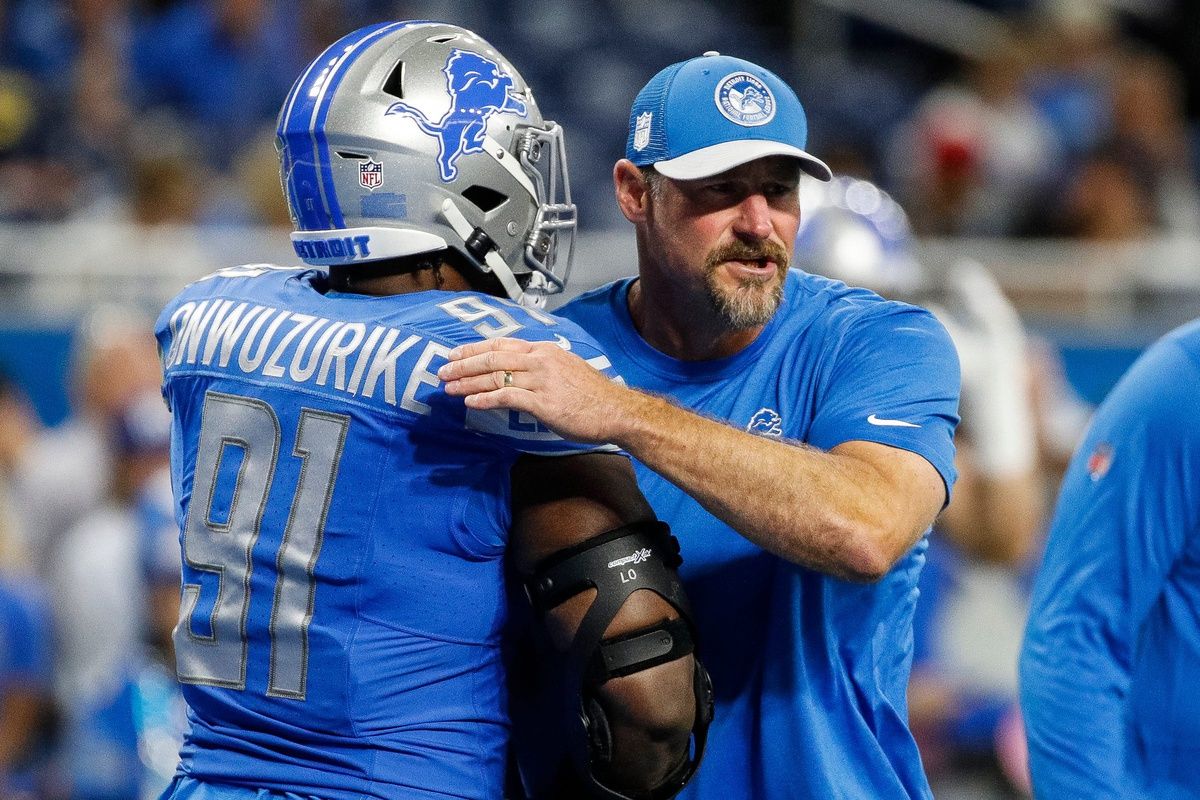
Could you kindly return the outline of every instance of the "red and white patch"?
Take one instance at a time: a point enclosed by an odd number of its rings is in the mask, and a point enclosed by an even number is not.
[[[1088,473],[1093,481],[1098,481],[1106,475],[1112,465],[1114,454],[1112,447],[1106,443],[1099,443],[1088,457],[1086,466]]]

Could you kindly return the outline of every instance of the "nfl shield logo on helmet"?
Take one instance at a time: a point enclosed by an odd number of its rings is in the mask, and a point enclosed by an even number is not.
[[[748,72],[735,72],[727,76],[717,84],[714,96],[715,103],[721,114],[736,124],[749,127],[763,125],[771,121],[775,117],[776,103],[773,94],[763,81]]]
[[[383,164],[369,159],[359,164],[359,182],[361,186],[369,190],[373,190],[382,186],[383,180]]]
[[[636,119],[633,146],[635,150],[641,151],[649,144],[651,122],[653,116],[652,112],[645,112],[638,115]]]

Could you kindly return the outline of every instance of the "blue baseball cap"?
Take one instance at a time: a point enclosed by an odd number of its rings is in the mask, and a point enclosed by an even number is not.
[[[803,172],[824,181],[832,180],[832,172],[826,164],[805,151],[807,128],[806,114],[794,91],[774,73],[748,61],[712,52],[667,67],[654,76],[637,95],[631,109],[625,157],[638,166],[653,165],[658,172],[670,178],[684,180],[708,177],[759,158],[777,155],[796,157]]]

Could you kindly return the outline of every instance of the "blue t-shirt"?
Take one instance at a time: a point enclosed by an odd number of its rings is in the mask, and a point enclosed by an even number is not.
[[[700,656],[712,674],[718,704],[703,766],[681,797],[697,800],[823,798],[929,797],[929,789],[907,721],[905,692],[912,654],[912,618],[926,542],[925,538],[876,585],[850,583],[785,561],[744,538],[671,483],[637,463],[639,483],[659,517],[670,524],[684,551],[682,574],[700,630]],[[790,270],[781,308],[753,343],[730,357],[708,361],[679,361],[653,349],[636,332],[628,311],[629,278],[581,296],[559,311],[595,336],[627,384],[673,398],[679,404],[759,435],[808,443],[825,450],[854,439],[877,442],[918,453],[937,469],[949,488],[954,482],[952,433],[957,422],[958,362],[949,337],[931,313],[820,277]]]
[[[564,441],[519,412],[475,412],[445,393],[435,373],[455,345],[501,335],[555,341],[599,365],[597,345],[573,324],[489,295],[433,291],[388,297],[326,294],[324,272],[253,266],[225,270],[185,288],[163,311],[156,327],[164,365],[164,394],[173,412],[172,478],[183,551],[182,611],[175,637],[178,670],[190,709],[191,729],[183,746],[181,772],[203,780],[333,798],[492,798],[500,797],[508,726],[499,638],[507,616],[503,567],[510,517],[510,467],[521,452],[552,455],[595,450]]]
[[[1042,566],[1037,577],[1021,660],[1021,701],[1027,727],[1034,786],[1039,796],[1058,798],[1177,800],[1200,797],[1200,405],[1200,320],[1173,331],[1143,354],[1102,403],[1064,478]]]

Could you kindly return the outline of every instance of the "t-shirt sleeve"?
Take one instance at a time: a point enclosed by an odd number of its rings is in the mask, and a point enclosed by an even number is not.
[[[1039,797],[1140,798],[1124,770],[1129,724],[1127,709],[1135,651],[1155,645],[1139,636],[1143,625],[1200,525],[1200,506],[1196,499],[1200,446],[1200,422],[1194,413],[1200,369],[1175,342],[1165,341],[1152,348],[1134,365],[1100,407],[1063,480],[1044,559],[1036,580],[1020,663],[1022,711],[1025,716],[1033,778]],[[1170,739],[1171,714],[1189,715],[1188,702],[1171,694],[1171,675],[1159,674],[1156,688],[1169,712],[1153,722]]]
[[[959,368],[956,352],[947,332],[932,314],[918,307],[888,302],[850,322],[834,350],[830,366],[817,399],[817,409],[806,440],[812,445],[827,450],[845,442],[859,440],[879,443],[914,452],[926,459],[941,475],[947,487],[947,498],[955,480],[953,435],[958,422]]]

